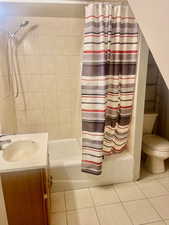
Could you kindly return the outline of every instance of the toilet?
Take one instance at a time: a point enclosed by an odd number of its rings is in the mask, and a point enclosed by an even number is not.
[[[168,157],[169,159],[169,141],[164,138],[160,137],[161,136],[153,135],[152,133],[155,122],[158,115],[159,114],[153,113],[151,114],[145,114],[144,117],[143,131],[142,148],[143,152],[147,155],[147,158],[145,164],[146,169],[152,173],[156,174],[165,172],[165,166],[164,159],[165,161]]]

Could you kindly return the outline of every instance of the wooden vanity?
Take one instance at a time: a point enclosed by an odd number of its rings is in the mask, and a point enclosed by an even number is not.
[[[47,169],[31,169],[33,170],[15,172],[5,173],[2,174],[1,177],[5,203],[9,225],[48,225],[49,223],[48,217],[49,203],[48,178]]]
[[[48,215],[49,209],[49,185],[48,173],[49,157],[47,149],[48,137],[47,133],[36,133],[32,134],[12,135],[7,137],[3,137],[11,140],[11,145],[3,149],[0,153],[0,168],[1,186],[3,193],[4,205],[3,205],[6,210],[8,225],[49,225]]]

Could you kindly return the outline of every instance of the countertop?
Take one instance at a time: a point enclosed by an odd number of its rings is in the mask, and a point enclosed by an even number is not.
[[[34,133],[32,134],[26,134],[8,135],[3,137],[2,136],[0,140],[12,139],[11,140],[12,142],[25,140],[29,140],[37,142],[39,146],[39,150],[31,159],[22,161],[9,162],[4,160],[3,155],[3,151],[5,150],[0,151],[0,173],[13,172],[27,170],[47,167],[48,159],[47,145],[48,143],[48,134],[46,133]]]

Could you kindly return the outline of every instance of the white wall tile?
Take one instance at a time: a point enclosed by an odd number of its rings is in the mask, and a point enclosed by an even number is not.
[[[14,31],[20,22],[24,20],[29,20],[30,22],[28,26],[18,34],[19,45],[18,46],[18,57],[20,72],[19,90],[20,94],[19,98],[15,99],[15,106],[17,113],[17,126],[19,132],[24,132],[42,130],[49,132],[49,137],[53,139],[75,137],[80,137],[80,114],[79,105],[80,97],[80,56],[82,43],[84,19],[74,18],[59,18],[54,17],[50,18],[36,17],[7,17],[2,24],[8,30]],[[5,74],[7,66],[4,57],[0,57],[1,70],[0,74]],[[5,87],[5,95],[7,91],[4,84],[1,91],[2,93]],[[73,119],[75,115],[77,119]]]

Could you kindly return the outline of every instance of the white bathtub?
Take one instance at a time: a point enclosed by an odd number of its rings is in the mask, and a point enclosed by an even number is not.
[[[104,159],[102,175],[97,176],[81,172],[81,151],[80,140],[76,139],[61,139],[63,140],[49,141],[48,146],[49,152],[50,174],[53,179],[52,192],[66,190],[76,189],[94,186],[101,185],[106,185],[116,183],[132,181],[133,179],[133,156],[128,152],[123,152],[123,153],[111,156]]]

